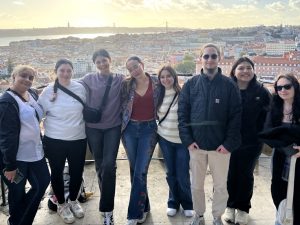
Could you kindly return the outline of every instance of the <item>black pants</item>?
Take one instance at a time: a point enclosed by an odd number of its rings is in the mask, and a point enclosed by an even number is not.
[[[48,159],[51,170],[51,184],[55,195],[57,199],[59,204],[63,204],[65,202],[64,191],[64,187],[63,172],[66,160],[67,159],[69,167],[70,182],[69,186],[69,190],[70,194],[69,197],[71,201],[77,200],[78,193],[82,182],[82,178],[85,159],[86,147],[86,139],[75,140],[73,141],[68,141],[50,138],[45,136],[43,140],[45,150],[45,154]]]
[[[32,224],[38,209],[39,205],[44,194],[47,188],[50,181],[50,177],[49,172],[45,158],[38,161],[32,162],[17,161],[16,163],[17,167],[24,177],[18,184],[12,183],[5,178],[1,171],[2,178],[8,187],[9,192],[8,192],[9,214],[10,212],[9,223],[12,225],[30,225]],[[25,187],[27,180],[31,186],[27,192],[25,189]]]
[[[271,191],[273,202],[277,209],[281,201],[286,198],[287,194],[287,190],[288,182],[282,179],[282,173],[286,156],[282,153],[277,150],[275,150],[273,156],[272,174]],[[294,221],[294,225],[299,225],[300,223],[300,192],[299,194],[300,186],[300,160],[298,159],[297,159],[295,171],[294,190],[293,205]]]
[[[107,129],[102,129],[86,128],[86,132],[90,149],[93,154],[95,161],[95,165],[98,178],[98,182],[100,191],[100,195],[99,210],[102,212],[108,212],[113,211],[114,207],[115,190],[116,182],[116,159],[119,147],[120,142],[121,130],[121,126],[111,128]]]
[[[246,148],[241,148],[231,153],[228,176],[227,184],[227,188],[229,196],[227,203],[227,207],[241,210],[249,213],[249,209],[251,208],[251,200],[253,193],[254,178],[253,174],[257,160],[261,152],[261,145],[256,145],[254,146],[250,146]]]

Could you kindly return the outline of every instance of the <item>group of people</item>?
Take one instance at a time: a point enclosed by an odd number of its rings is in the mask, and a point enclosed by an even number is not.
[[[201,74],[192,77],[181,88],[175,70],[170,66],[163,66],[156,77],[145,72],[143,60],[136,56],[129,57],[125,64],[130,76],[110,72],[111,58],[107,50],[101,49],[94,53],[92,59],[97,68],[97,72],[88,74],[78,81],[72,81],[73,67],[72,62],[66,59],[57,60],[54,71],[56,75],[55,81],[46,87],[39,96],[31,87],[37,72],[30,66],[17,66],[12,73],[12,86],[0,97],[0,164],[2,177],[9,188],[8,200],[10,216],[8,220],[8,225],[28,225],[32,224],[40,202],[50,181],[58,203],[57,213],[65,223],[73,223],[75,219],[84,217],[84,211],[77,199],[82,179],[87,143],[94,157],[100,192],[99,210],[103,216],[103,225],[114,225],[114,204],[116,181],[116,159],[121,139],[129,161],[131,187],[126,225],[135,225],[145,221],[150,210],[150,202],[147,189],[147,173],[154,149],[158,141],[163,155],[166,168],[166,178],[169,188],[166,215],[175,216],[181,206],[186,217],[193,217],[190,225],[204,225],[205,201],[204,182],[208,165],[213,178],[213,191],[212,212],[214,225],[222,225],[222,219],[231,223],[247,224],[254,182],[253,173],[256,162],[261,152],[262,144],[257,136],[264,128],[264,123],[269,128],[280,126],[300,126],[300,97],[299,81],[291,74],[280,75],[274,85],[275,93],[272,98],[268,90],[256,80],[253,61],[246,57],[239,58],[233,65],[229,77],[224,75],[218,66],[221,56],[219,48],[213,44],[206,44],[200,52],[202,67]],[[286,197],[287,181],[282,178],[282,172],[285,168],[288,156],[275,147],[273,158],[272,185],[271,191],[275,207]],[[82,113],[85,106],[102,111],[100,120],[86,122]],[[69,198],[65,198],[64,192],[63,171],[67,160],[69,166],[70,182]],[[294,224],[299,224],[300,197],[294,192]],[[297,161],[296,168],[295,191],[299,186],[299,164]],[[294,148],[297,156],[300,156],[300,139]],[[43,118],[44,136],[41,135],[40,122]],[[27,180],[31,186],[30,191],[24,192]],[[47,157],[51,171],[50,176],[45,158]]]

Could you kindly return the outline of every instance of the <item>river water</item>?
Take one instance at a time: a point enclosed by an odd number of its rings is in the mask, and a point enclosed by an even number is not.
[[[0,46],[9,46],[9,43],[15,41],[31,40],[40,39],[56,39],[65,38],[70,36],[80,38],[87,38],[91,39],[95,38],[99,36],[103,36],[104,37],[114,35],[114,33],[90,33],[86,34],[75,34],[57,35],[50,35],[32,36],[27,36],[9,37],[0,37]]]

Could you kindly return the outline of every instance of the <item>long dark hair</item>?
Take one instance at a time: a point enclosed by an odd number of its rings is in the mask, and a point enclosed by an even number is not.
[[[66,64],[70,65],[73,71],[73,65],[71,61],[67,59],[63,59],[65,58],[61,59],[60,59],[56,62],[54,70],[55,74],[57,74],[57,71],[60,66]],[[58,79],[57,76],[54,82],[53,89],[53,93],[51,98],[50,101],[53,102],[55,101],[57,97],[58,85]]]
[[[254,64],[252,60],[251,60],[247,57],[242,57],[240,58],[234,62],[231,69],[230,74],[231,77],[235,77],[235,71],[239,64],[242,64],[240,63],[246,62],[250,64],[253,70],[254,70]]]
[[[162,71],[167,70],[173,78],[174,79],[173,88],[178,95],[181,90],[181,88],[178,81],[178,77],[176,71],[170,66],[164,66],[159,70],[158,74],[159,84],[161,90],[160,94],[158,98],[158,108],[160,107],[163,101],[163,99],[165,95],[165,88],[161,83],[160,78],[161,80],[161,75]]]
[[[294,97],[292,107],[292,115],[293,113],[292,119],[292,123],[296,124],[300,123],[299,118],[300,120],[300,92],[299,83],[293,73],[287,73],[289,74],[284,74],[279,76],[276,81],[274,85],[275,90],[275,94],[273,96],[271,107],[271,117],[272,125],[275,126],[280,126],[282,122],[283,116],[283,104],[284,102],[282,98],[278,95],[277,86],[278,81],[283,78],[287,79],[292,85],[294,88]]]
[[[134,80],[135,79],[131,76],[129,76],[124,80],[126,81],[124,81],[126,85],[125,90],[127,94],[129,94],[129,90],[130,90],[133,84]],[[132,60],[136,61],[141,64],[144,65],[143,61],[137,56],[132,56],[130,57],[126,60],[126,64],[125,64],[127,67],[127,63]]]

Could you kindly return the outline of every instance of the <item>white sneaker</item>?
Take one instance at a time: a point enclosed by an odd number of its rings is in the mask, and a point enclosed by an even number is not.
[[[241,225],[246,225],[248,223],[248,219],[249,215],[247,212],[237,209],[237,215],[236,213],[235,223]]]
[[[184,210],[184,213],[185,217],[192,217],[194,215],[194,211],[192,210]]]
[[[149,212],[144,212],[143,215],[142,219],[137,220],[137,223],[142,224],[140,223],[144,223],[147,217],[148,213]]]
[[[113,212],[113,211],[109,212],[104,212],[102,213],[103,219],[103,225],[114,225]]]
[[[177,211],[177,209],[171,208],[167,208],[167,216],[171,216],[171,217],[176,215]]]
[[[137,225],[138,220],[136,219],[131,219],[127,220],[127,221],[126,225]]]
[[[223,213],[222,217],[226,222],[231,223],[235,223],[235,209],[233,208],[227,207],[225,210],[224,215]]]
[[[75,220],[74,216],[70,209],[69,204],[65,203],[63,204],[58,204],[57,208],[57,212],[60,217],[62,218],[65,223],[70,224],[74,222]]]
[[[214,218],[213,223],[213,225],[223,225],[223,223],[220,217],[216,218]]]
[[[77,201],[79,200],[71,201],[69,199],[68,204],[70,205],[70,209],[73,213],[75,217],[80,218],[84,217],[84,212],[79,202]]]
[[[191,221],[190,225],[205,225],[205,221],[203,216],[196,214],[195,214],[192,221]]]

